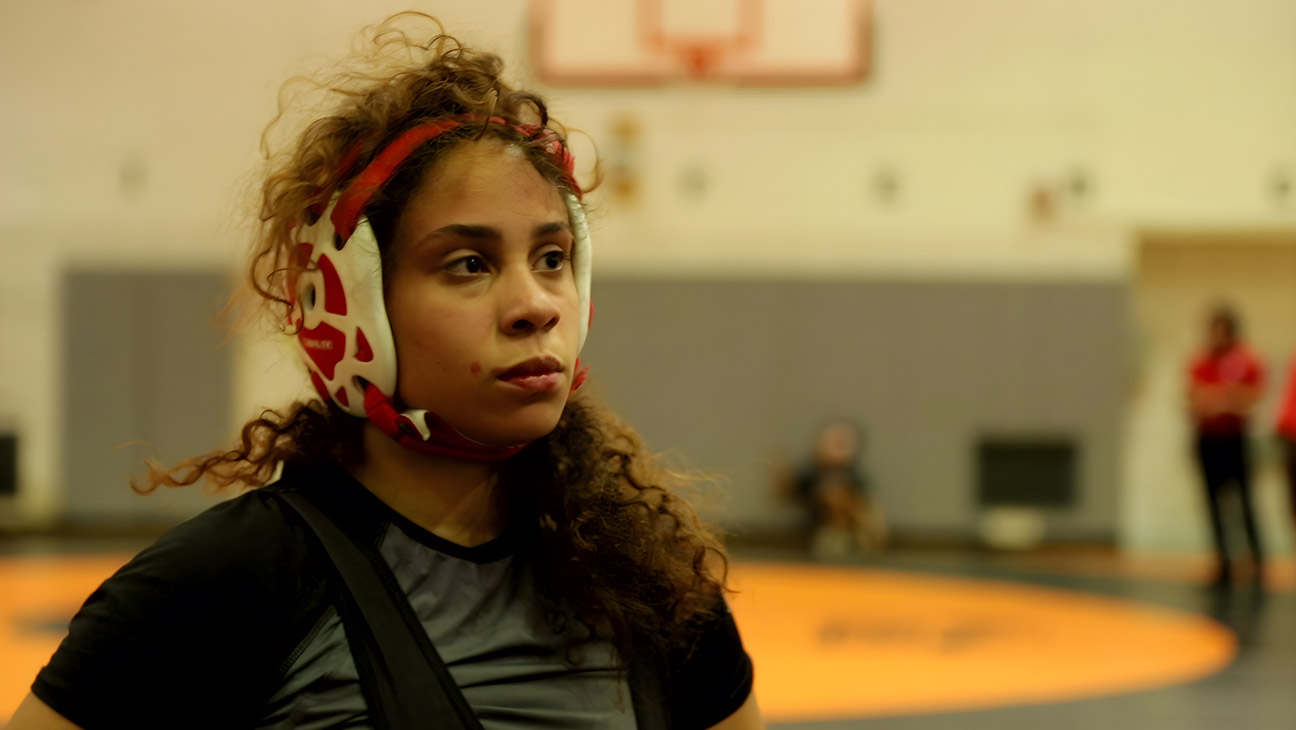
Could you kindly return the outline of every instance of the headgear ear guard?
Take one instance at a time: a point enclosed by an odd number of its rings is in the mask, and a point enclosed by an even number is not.
[[[570,189],[561,191],[569,214],[573,237],[572,265],[578,294],[579,348],[583,348],[592,315],[590,296],[591,245],[585,213],[574,177],[574,160],[558,136],[541,126],[512,125],[502,118],[459,117],[440,120],[408,130],[380,152],[331,203],[312,226],[300,227],[289,296],[294,305],[296,341],[318,394],[352,416],[369,418],[379,429],[408,448],[425,453],[481,461],[499,460],[515,454],[527,445],[497,446],[473,442],[430,411],[414,409],[398,412],[394,404],[397,381],[397,361],[394,340],[383,297],[381,256],[375,235],[363,211],[373,195],[385,185],[415,149],[444,133],[472,122],[504,125],[530,139],[547,142],[547,151],[563,169]],[[573,390],[585,380],[578,361],[574,369]]]

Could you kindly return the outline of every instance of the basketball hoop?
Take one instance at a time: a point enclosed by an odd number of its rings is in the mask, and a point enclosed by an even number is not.
[[[701,31],[684,27],[668,27],[665,4],[670,0],[638,0],[638,14],[641,30],[640,41],[645,48],[660,54],[677,58],[688,76],[696,80],[709,78],[723,59],[742,52],[752,47],[759,41],[762,22],[760,0],[736,0],[733,16],[724,25],[727,32]]]
[[[708,44],[685,44],[675,52],[681,57],[686,71],[691,78],[700,80],[710,76],[722,55],[722,49]]]

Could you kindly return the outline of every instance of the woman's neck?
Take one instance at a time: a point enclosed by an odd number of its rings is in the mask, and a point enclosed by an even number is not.
[[[365,461],[350,467],[351,473],[371,492],[398,513],[437,536],[459,545],[471,547],[487,542],[501,534],[506,526],[506,514],[493,465],[420,454],[404,448],[366,421],[363,433]]]

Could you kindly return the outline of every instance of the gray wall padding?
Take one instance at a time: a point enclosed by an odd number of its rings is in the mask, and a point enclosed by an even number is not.
[[[228,296],[229,280],[223,272],[166,271],[152,272],[73,271],[65,274],[63,292],[64,353],[63,453],[64,515],[68,521],[83,524],[148,525],[178,523],[216,501],[200,486],[172,489],[163,488],[144,498],[128,487],[128,476],[143,473],[142,459],[156,455],[166,466],[231,443],[230,413],[232,392],[231,347],[222,345],[225,335],[214,320]]]
[[[1051,539],[1110,540],[1114,534],[1119,432],[1126,389],[1128,293],[1125,283],[917,282],[754,280],[649,280],[602,277],[594,287],[596,317],[583,361],[590,365],[593,389],[638,428],[653,449],[676,453],[693,466],[721,474],[728,486],[723,506],[706,509],[708,516],[735,530],[763,530],[796,524],[788,505],[773,498],[772,471],[780,459],[802,457],[819,422],[839,413],[856,419],[867,431],[865,464],[895,531],[915,535],[967,538],[975,533],[980,512],[976,504],[976,446],[981,437],[1073,438],[1079,451],[1077,504],[1046,513]]]

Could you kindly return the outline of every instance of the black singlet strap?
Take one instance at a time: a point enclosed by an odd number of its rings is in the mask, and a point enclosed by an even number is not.
[[[663,679],[666,669],[653,653],[637,653],[630,663],[628,679],[631,692],[637,730],[669,730],[671,726],[669,700],[663,686]]]
[[[319,538],[346,585],[365,626],[345,626],[363,684],[371,689],[370,711],[376,726],[385,730],[410,730],[433,727],[455,730],[481,730],[481,725],[435,650],[404,595],[393,595],[394,578],[385,581],[383,574],[391,571],[374,563],[382,557],[369,555],[357,545],[328,516],[301,493],[286,491],[279,493],[303,518]]]

